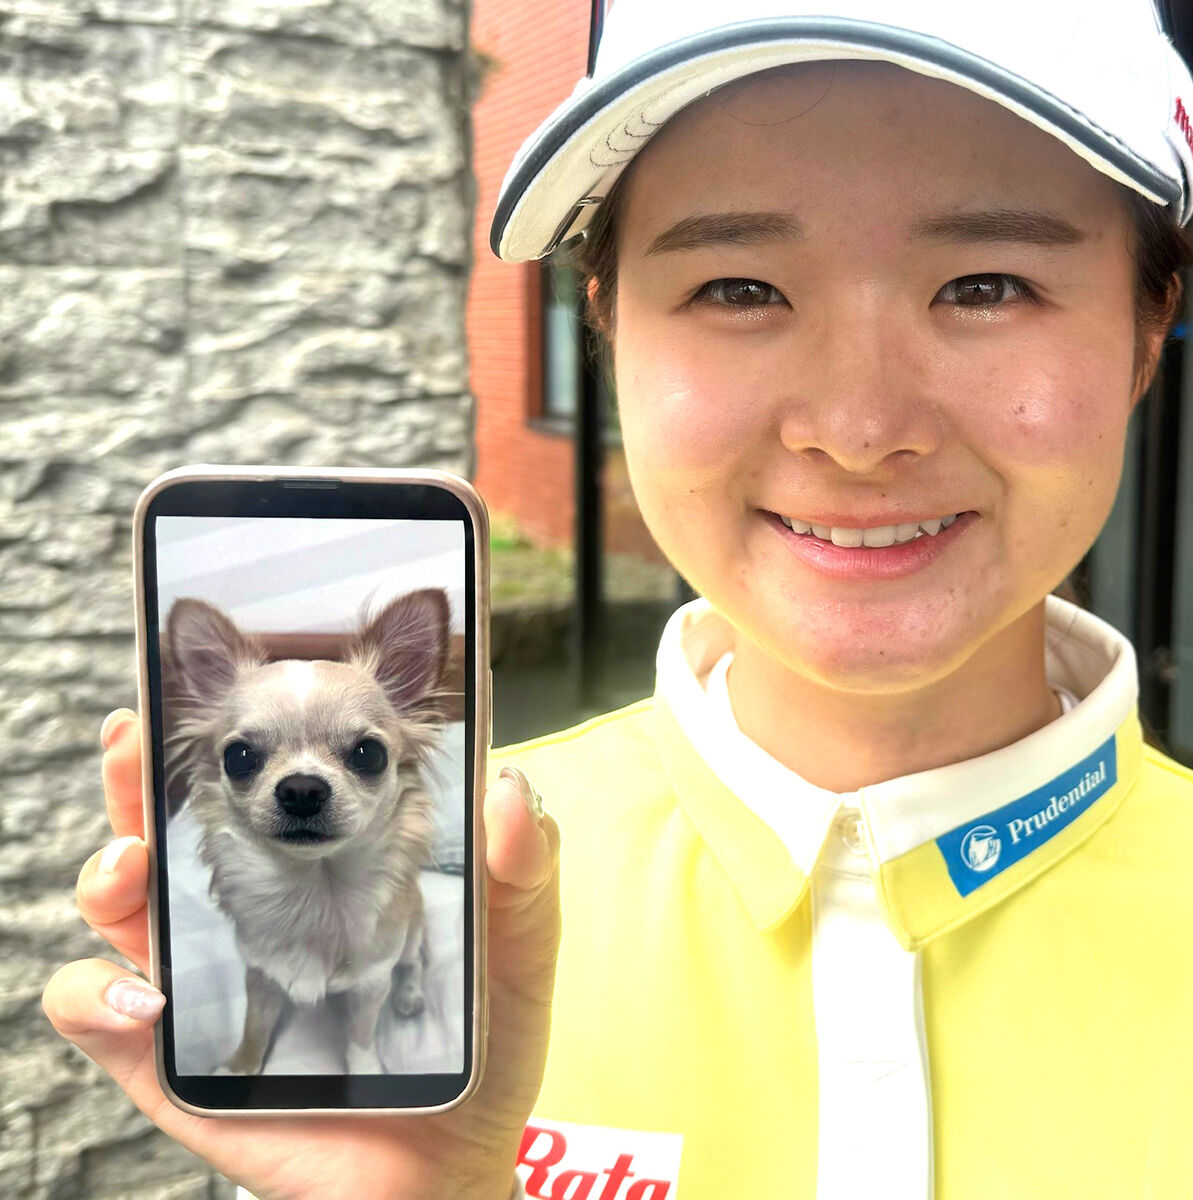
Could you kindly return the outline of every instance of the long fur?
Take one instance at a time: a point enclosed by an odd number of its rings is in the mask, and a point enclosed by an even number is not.
[[[430,589],[394,600],[373,617],[364,614],[343,662],[268,662],[263,648],[210,605],[191,599],[176,601],[167,622],[168,659],[173,665],[174,720],[167,746],[167,777],[186,784],[187,802],[201,825],[200,855],[211,871],[211,894],[233,923],[246,967],[250,1010],[243,1041],[226,1068],[247,1074],[261,1069],[274,1020],[252,1017],[276,1014],[283,999],[312,1004],[330,992],[347,992],[351,1012],[348,1069],[381,1070],[372,1041],[376,1009],[390,988],[390,973],[400,966],[393,1002],[403,1016],[421,1010],[420,976],[427,952],[419,871],[430,862],[434,828],[432,802],[425,781],[439,731],[436,702],[446,660],[448,609],[444,593]],[[318,776],[329,784],[328,821],[338,838],[326,851],[286,845],[276,830],[289,819],[278,812],[275,788],[281,772]],[[223,747],[247,728],[264,740],[259,778],[237,784],[223,772]],[[374,731],[390,753],[385,771],[365,778],[348,768],[337,749],[366,729]]]

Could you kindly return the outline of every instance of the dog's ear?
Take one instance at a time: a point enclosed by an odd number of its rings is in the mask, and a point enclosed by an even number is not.
[[[225,613],[207,602],[192,597],[175,600],[167,619],[167,640],[172,660],[188,694],[205,705],[213,703],[226,693],[241,667],[260,665],[266,660],[264,654],[254,641],[243,634]]]
[[[396,709],[406,712],[432,697],[442,681],[447,658],[450,610],[446,592],[432,588],[413,592],[393,600],[365,625],[350,648],[349,661],[371,672],[379,681]]]

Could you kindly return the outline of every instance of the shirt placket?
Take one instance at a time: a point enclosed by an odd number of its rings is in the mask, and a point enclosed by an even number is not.
[[[817,1200],[854,1200],[861,1196],[881,1196],[894,1200],[930,1200],[932,1193],[932,1127],[927,1052],[923,1031],[919,955],[902,949],[886,923],[873,881],[863,813],[851,793],[839,808],[811,878],[813,913],[812,981],[818,1052],[819,1106]]]

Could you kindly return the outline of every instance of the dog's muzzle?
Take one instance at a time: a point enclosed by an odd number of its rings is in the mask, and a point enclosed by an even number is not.
[[[324,779],[315,776],[297,774],[283,777],[276,785],[274,791],[278,805],[287,815],[302,819],[314,816],[320,812],[331,795],[331,787]]]

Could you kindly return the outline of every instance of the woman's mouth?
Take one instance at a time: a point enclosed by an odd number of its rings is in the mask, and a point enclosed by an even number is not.
[[[980,518],[976,510],[965,511],[862,527],[813,521],[771,512],[765,513],[769,523],[802,561],[819,572],[836,578],[889,579],[912,573],[934,561],[959,541]]]
[[[909,542],[923,536],[938,536],[942,530],[950,527],[961,514],[954,513],[943,516],[896,524],[889,524],[866,528],[858,528],[814,523],[780,515],[780,520],[796,534],[807,534],[840,547],[855,548],[860,546],[883,547]]]

